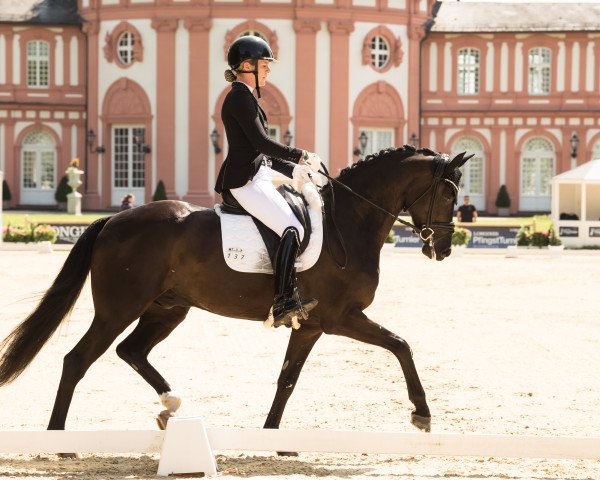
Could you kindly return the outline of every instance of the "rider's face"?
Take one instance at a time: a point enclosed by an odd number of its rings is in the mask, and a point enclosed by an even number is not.
[[[258,69],[259,85],[260,87],[264,87],[266,85],[266,81],[267,77],[270,72],[270,62],[267,60],[259,60],[258,63]]]
[[[242,72],[250,72],[254,70],[254,67],[251,62],[244,62],[241,66],[241,71],[239,77],[240,81],[241,80],[252,87],[256,87],[255,77],[253,73],[241,73]],[[259,87],[263,87],[266,85],[266,81],[267,77],[270,72],[270,65],[268,60],[258,60],[258,73]]]

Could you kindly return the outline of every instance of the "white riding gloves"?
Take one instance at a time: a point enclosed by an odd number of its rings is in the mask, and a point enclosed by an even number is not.
[[[310,152],[305,152],[305,154],[302,158],[307,165],[315,172],[318,172],[321,167],[321,163],[322,161],[318,154]]]
[[[303,183],[308,182],[312,182],[312,178],[313,172],[308,165],[301,165],[299,164],[294,167],[292,175],[294,180],[300,181]]]
[[[319,187],[323,187],[328,182],[327,178],[318,172],[321,168],[322,161],[318,154],[311,152],[304,151],[302,158],[304,165],[309,167],[311,171],[311,179],[312,183]]]

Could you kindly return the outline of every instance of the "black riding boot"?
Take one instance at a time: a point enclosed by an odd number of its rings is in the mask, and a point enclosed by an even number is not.
[[[274,325],[276,327],[283,325],[290,327],[292,324],[292,317],[297,316],[299,320],[306,320],[308,317],[308,312],[316,306],[318,301],[314,299],[300,300],[297,284],[295,261],[298,254],[299,246],[299,235],[297,229],[293,227],[289,227],[283,232],[279,246],[276,253],[274,278],[275,282],[275,293],[273,309]]]

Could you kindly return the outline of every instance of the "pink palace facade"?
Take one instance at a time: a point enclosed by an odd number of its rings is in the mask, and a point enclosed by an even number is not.
[[[533,212],[550,210],[550,177],[600,154],[600,7],[595,5],[455,3],[426,0],[83,0],[0,0],[0,167],[12,192],[11,207],[53,206],[55,188],[73,156],[79,158],[84,174],[84,208],[92,211],[115,208],[127,192],[135,194],[137,204],[150,201],[159,179],[165,183],[168,197],[211,207],[218,200],[213,191],[215,176],[227,150],[219,109],[230,86],[223,80],[228,45],[241,34],[261,35],[271,44],[278,57],[262,99],[274,138],[320,154],[333,174],[364,155],[389,146],[413,143],[450,153],[467,150],[477,155],[465,171],[463,188],[480,210],[496,213],[495,200],[499,185],[506,184],[512,201],[511,211]],[[576,156],[571,146],[573,133],[579,140]]]

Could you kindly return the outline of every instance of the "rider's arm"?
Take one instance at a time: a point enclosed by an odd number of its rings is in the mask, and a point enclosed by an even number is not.
[[[286,146],[274,141],[268,137],[263,127],[258,114],[258,108],[254,100],[249,92],[240,91],[236,93],[235,106],[232,113],[235,119],[254,148],[259,152],[275,159],[285,160],[294,164],[298,163],[303,153],[300,149]]]

